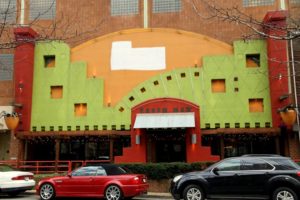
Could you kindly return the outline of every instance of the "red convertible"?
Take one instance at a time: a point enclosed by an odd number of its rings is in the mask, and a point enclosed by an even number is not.
[[[149,186],[147,182],[146,176],[142,174],[132,174],[128,173],[125,169],[119,166],[111,164],[104,164],[97,166],[90,166],[82,167],[77,169],[65,176],[56,177],[48,178],[42,180],[37,184],[36,190],[42,200],[50,200],[56,197],[104,197],[108,200],[113,200],[130,199],[136,196],[146,193]]]

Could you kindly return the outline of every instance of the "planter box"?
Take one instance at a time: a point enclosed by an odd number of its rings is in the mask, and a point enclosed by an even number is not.
[[[167,193],[169,192],[169,190],[171,179],[162,179],[160,180],[148,180],[149,186],[148,192]]]

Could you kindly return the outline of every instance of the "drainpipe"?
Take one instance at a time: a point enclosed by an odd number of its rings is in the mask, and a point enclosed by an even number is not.
[[[25,13],[25,0],[21,0],[21,6],[20,21],[20,25],[23,26],[24,25]]]
[[[148,0],[144,0],[144,28],[148,28]]]
[[[298,137],[300,143],[300,134],[299,121],[298,104],[296,83],[296,77],[295,68],[294,57],[293,40],[290,40],[290,44],[291,58],[292,74],[293,84],[294,96],[295,102],[296,114],[297,112],[296,119],[297,121]]]

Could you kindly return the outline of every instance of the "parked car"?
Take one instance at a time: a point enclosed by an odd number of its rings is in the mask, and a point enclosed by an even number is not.
[[[14,169],[10,166],[5,164],[0,164],[0,191],[1,193],[5,193],[11,196],[15,196],[27,190],[31,190],[35,185],[35,181],[33,178],[34,174],[30,172],[26,172],[20,171]]]
[[[77,169],[65,176],[62,176],[44,179],[39,182],[36,188],[36,190],[42,200],[50,200],[56,197],[104,197],[108,200],[119,200],[124,198],[129,199],[142,194],[146,193],[149,186],[147,182],[147,177],[142,174],[132,174],[122,167],[117,165],[111,164],[103,164],[95,166],[88,166],[82,167]]]
[[[175,199],[196,200],[202,200],[206,198],[210,199],[261,199],[284,200],[298,200],[300,192],[300,166],[289,158],[276,155],[244,155],[246,156],[236,157],[225,159],[213,165],[202,171],[196,172],[192,172],[176,176],[171,182],[170,192]]]

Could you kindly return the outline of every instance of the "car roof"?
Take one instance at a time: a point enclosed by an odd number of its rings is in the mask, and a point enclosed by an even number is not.
[[[285,158],[283,156],[276,154],[246,154],[240,157],[280,157]]]

